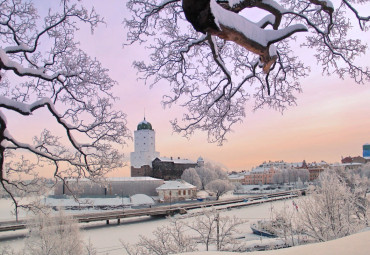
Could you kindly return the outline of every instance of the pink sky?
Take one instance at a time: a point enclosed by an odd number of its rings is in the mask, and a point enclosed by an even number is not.
[[[350,80],[341,80],[334,76],[330,77],[322,77],[320,71],[313,68],[309,78],[302,80],[303,93],[297,95],[297,106],[288,109],[283,115],[277,111],[266,109],[253,112],[248,106],[245,121],[233,127],[234,132],[228,135],[228,140],[222,147],[207,143],[207,134],[198,132],[188,140],[177,134],[173,133],[169,121],[176,117],[181,118],[182,109],[177,107],[169,109],[163,109],[160,103],[162,95],[170,88],[163,82],[150,89],[139,80],[131,64],[134,59],[145,59],[149,53],[134,46],[121,49],[125,38],[125,33],[122,23],[123,17],[128,14],[125,8],[125,1],[115,1],[108,4],[104,1],[93,1],[96,10],[106,19],[107,26],[100,26],[92,36],[84,27],[80,33],[81,48],[102,62],[104,66],[110,70],[111,77],[116,80],[119,84],[115,90],[116,95],[121,99],[116,106],[128,115],[128,124],[132,134],[138,124],[143,118],[144,108],[146,113],[146,119],[151,122],[156,132],[156,147],[162,156],[178,156],[195,160],[201,155],[206,161],[216,162],[225,166],[230,170],[239,170],[248,169],[261,163],[266,160],[283,160],[289,162],[301,162],[304,158],[307,162],[324,160],[330,162],[339,162],[342,156],[353,156],[362,155],[362,144],[370,142],[370,84],[358,85]],[[121,149],[127,158],[133,149],[133,142],[128,140],[128,145]],[[119,171],[112,172],[113,176],[129,175],[129,166]],[[312,61],[313,52],[307,52],[307,61]]]

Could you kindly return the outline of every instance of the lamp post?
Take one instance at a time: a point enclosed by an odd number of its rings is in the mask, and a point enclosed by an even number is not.
[[[171,207],[171,195],[172,195],[171,191],[169,191],[170,199],[170,209]]]

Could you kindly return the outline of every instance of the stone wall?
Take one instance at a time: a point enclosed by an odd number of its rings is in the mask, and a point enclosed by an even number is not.
[[[184,170],[189,168],[193,168],[197,166],[197,164],[195,163],[182,164],[171,162],[163,161],[156,159],[152,162],[153,169],[153,173],[152,177],[167,180],[172,180],[181,179],[181,176]]]

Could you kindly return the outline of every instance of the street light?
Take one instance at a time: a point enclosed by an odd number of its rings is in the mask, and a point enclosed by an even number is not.
[[[170,199],[170,209],[171,207],[171,195],[172,195],[171,191],[169,191]]]

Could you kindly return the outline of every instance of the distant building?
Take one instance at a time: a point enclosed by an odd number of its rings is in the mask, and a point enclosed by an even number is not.
[[[156,188],[162,185],[165,182],[163,180],[150,177],[118,177],[114,178],[108,178],[103,182],[94,182],[88,179],[79,179],[71,178],[65,179],[65,183],[61,182],[58,182],[54,190],[54,195],[71,195],[73,194],[79,196],[131,196],[137,194],[144,194],[150,196],[157,196]]]
[[[159,158],[155,158],[152,162],[152,177],[167,180],[173,180],[180,179],[182,174],[185,169],[192,168],[198,166],[197,163],[187,159],[181,159],[180,157],[176,158],[171,158],[161,157]]]
[[[364,164],[366,163],[366,159],[365,158],[360,156],[355,157],[347,156],[349,157],[342,158],[341,163],[344,164],[348,164],[355,163]]]
[[[364,144],[363,147],[363,157],[368,161],[366,162],[370,162],[370,144],[368,143],[366,144]]]
[[[306,161],[304,160],[301,167],[298,167],[298,169],[307,169],[309,172],[309,181],[313,181],[317,179],[319,177],[320,173],[324,171],[325,169],[329,167],[329,164],[323,160],[319,162],[306,163]]]
[[[155,151],[155,133],[151,124],[144,119],[144,120],[138,124],[137,129],[134,133],[134,142],[135,146],[134,150],[131,154],[130,160],[131,162],[131,177],[142,177],[146,176],[168,180],[173,180],[180,179],[182,174],[185,169],[204,165],[204,161],[202,157],[199,157],[197,162],[186,159],[171,157],[159,157],[160,153]]]
[[[203,167],[204,165],[204,159],[200,156],[197,161],[197,166],[199,167]]]
[[[144,116],[144,120],[138,124],[137,129],[134,133],[134,152],[131,152],[130,157],[131,169],[138,169],[139,172],[146,171],[146,169],[140,170],[141,167],[148,168],[144,166],[152,167],[152,160],[160,156],[160,153],[155,151],[155,132],[152,127],[151,123],[147,122]],[[141,174],[136,174],[134,170],[134,174],[131,174],[131,176],[144,176]]]
[[[165,202],[169,202],[182,201],[188,199],[195,199],[197,190],[195,186],[186,182],[182,180],[178,180],[174,181],[167,181],[162,185],[160,187],[156,188],[156,190],[161,201]]]
[[[237,183],[244,184],[245,182],[245,173],[235,173],[228,175],[228,180],[232,183]]]
[[[244,184],[251,185],[267,184],[271,184],[275,181],[273,179],[275,174],[279,171],[280,171],[280,169],[270,164],[266,164],[265,161],[263,164],[253,169],[249,172],[244,175]]]
[[[341,166],[345,168],[343,169],[350,170],[354,170],[359,168],[364,164],[362,163],[358,163],[355,162],[351,163],[343,163],[338,166]]]

